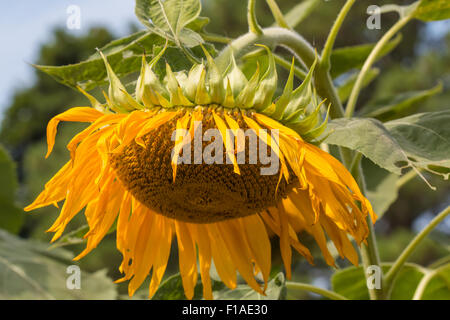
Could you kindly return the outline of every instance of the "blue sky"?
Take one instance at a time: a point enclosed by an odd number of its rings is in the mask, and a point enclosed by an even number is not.
[[[0,48],[1,57],[0,62],[0,120],[4,109],[8,106],[15,88],[31,85],[33,81],[33,69],[27,64],[34,62],[38,54],[39,45],[47,41],[53,27],[57,25],[65,26],[68,17],[67,8],[72,5],[79,6],[81,14],[81,30],[69,30],[75,34],[83,34],[93,25],[107,25],[116,35],[124,35],[131,21],[137,22],[134,13],[134,1],[130,0],[41,0],[37,1],[25,0],[16,0],[14,1],[0,1],[0,38],[3,44]]]

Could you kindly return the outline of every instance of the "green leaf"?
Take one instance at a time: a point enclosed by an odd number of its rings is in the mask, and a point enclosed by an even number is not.
[[[265,296],[259,294],[247,285],[243,284],[238,284],[234,290],[230,290],[220,281],[212,279],[213,298],[216,300],[275,300],[284,299],[286,292],[284,275],[279,272],[268,284]],[[152,299],[155,300],[182,300],[186,299],[182,283],[181,275],[178,273],[169,277],[162,283]],[[203,297],[202,291],[203,289],[200,276],[194,291],[194,300],[202,299]],[[146,299],[148,288],[140,288],[133,298],[134,299]]]
[[[106,277],[106,270],[91,273],[81,270],[81,288],[72,290],[67,288],[66,284],[68,279],[67,266],[76,264],[70,260],[74,257],[69,251],[59,249],[48,251],[48,245],[30,240],[24,240],[0,230],[0,275],[0,299],[40,299],[117,299],[116,287],[110,278]]]
[[[25,216],[25,212],[14,203],[12,199],[0,198],[0,229],[3,229],[15,234],[19,232],[24,222]]]
[[[398,195],[397,185],[398,176],[389,172],[381,168],[366,158],[361,161],[366,183],[366,195],[372,205],[375,212],[379,218],[386,212],[392,203],[396,200]]]
[[[345,269],[339,270],[332,276],[331,282],[333,291],[342,295],[352,300],[368,300],[369,298],[368,289],[363,267],[350,267]],[[419,266],[407,263],[400,272],[394,284],[391,294],[391,300],[408,300],[412,299],[415,290],[423,275]],[[392,264],[385,264],[381,267],[384,273],[388,271]]]
[[[65,234],[54,242],[52,244],[49,248],[49,250],[54,250],[55,248],[79,244],[88,242],[86,238],[84,238],[85,234],[89,231],[89,224],[85,224],[72,231]],[[106,234],[108,235],[116,231],[117,227],[117,221],[114,222]]]
[[[78,244],[87,242],[87,239],[83,239],[83,237],[89,230],[89,226],[86,224],[64,235],[56,241],[52,243],[51,247],[48,249],[52,250],[56,248],[65,246]]]
[[[16,168],[14,163],[9,155],[4,148],[0,144],[0,176],[2,182],[0,188],[0,228],[16,234],[20,229],[24,220],[24,212],[15,205],[15,195],[18,183],[17,182]]]
[[[258,293],[247,285],[238,285],[233,291],[227,288],[217,291],[213,291],[214,299],[221,300],[280,300],[285,299],[286,295],[285,278],[283,273],[279,273],[269,282],[266,291],[266,295],[262,295]]]
[[[210,22],[210,18],[206,17],[198,16],[198,17],[187,25],[186,24],[186,28],[190,29],[197,32],[202,33],[206,32],[205,29],[205,28]]]
[[[2,183],[0,187],[0,197],[8,199],[14,199],[16,189],[18,184],[17,182],[17,178],[15,165],[12,159],[4,148],[0,144],[0,175]]]
[[[360,69],[363,65],[369,55],[376,44],[364,44],[355,46],[339,48],[334,50],[331,55],[331,76],[335,78],[344,73],[353,69]],[[383,48],[377,57],[378,60],[390,53],[401,41],[402,37],[400,34],[388,42]]]
[[[420,0],[418,6],[414,12],[413,11],[413,16],[418,19],[424,21],[433,21],[449,19],[450,17],[450,2],[447,0]]]
[[[195,46],[204,43],[202,39],[194,30],[184,28],[199,16],[201,9],[201,0],[136,0],[136,5],[135,9],[136,15],[140,21],[152,31],[166,38],[175,42],[179,47],[182,43],[189,47]]]
[[[450,125],[450,111],[422,113],[388,122],[384,124],[373,118],[336,119],[329,122],[327,130],[324,134],[324,142],[349,148],[360,152],[379,166],[396,174],[402,174],[402,169],[410,167],[415,169],[422,168],[447,179],[450,173]]]
[[[391,121],[385,123],[385,126],[389,131],[392,136],[401,146],[407,155],[409,160],[416,166],[427,170],[430,172],[441,175],[448,179],[450,172],[450,110],[435,112],[421,113]]]
[[[113,41],[107,45],[100,49],[104,54],[112,68],[118,77],[121,78],[131,73],[140,71],[142,62],[142,54],[145,52],[147,56],[154,57],[164,47],[165,39],[158,35],[147,31],[141,31],[127,37]],[[88,91],[100,86],[108,84],[107,72],[103,61],[98,53],[91,56],[88,60],[75,64],[63,66],[43,66],[39,65],[35,66],[40,70],[48,74],[61,83],[73,88],[80,87]],[[160,76],[165,75],[165,62],[169,63],[174,71],[185,70],[190,70],[191,64],[181,49],[173,46],[169,46],[164,55],[164,61],[160,61],[155,68],[155,72]],[[205,47],[213,56],[215,53],[214,46],[205,43]],[[198,46],[191,49],[197,56],[203,53],[201,48]],[[124,82],[125,86],[129,85]]]
[[[350,267],[345,269],[339,270],[333,275],[331,280],[333,290],[338,293],[352,300],[369,300],[367,285],[367,281],[365,277],[363,267]],[[406,263],[399,273],[393,285],[391,296],[391,300],[412,300],[420,282],[424,279],[424,275],[434,271],[411,263]],[[450,295],[450,289],[449,276],[450,268],[442,268],[442,272],[437,273],[427,284],[422,297],[423,300],[441,299],[448,300]],[[381,268],[385,274],[393,264],[383,264]]]
[[[289,12],[284,15],[285,20],[289,27],[294,28],[298,25],[311,14],[312,11],[317,7],[320,2],[320,0],[304,0],[291,9]],[[276,27],[276,24],[272,25]]]
[[[181,275],[178,273],[168,278],[162,283],[153,297],[152,300],[186,300],[182,283]],[[202,294],[202,290],[201,281],[199,282],[195,288],[194,293],[194,300],[201,299]],[[142,292],[138,292],[138,299],[140,295],[145,299],[147,295],[143,296]],[[149,291],[146,288],[145,291]]]
[[[440,83],[432,88],[427,90],[402,93],[395,96],[381,99],[374,102],[364,107],[359,114],[362,116],[376,118],[382,122],[395,119],[413,113],[427,99],[437,94],[442,92],[443,85]]]
[[[427,272],[433,272],[432,278],[428,281],[422,295],[421,300],[450,300],[450,264],[447,264],[437,270],[429,271]]]
[[[163,281],[155,294],[151,300],[186,300],[182,283],[180,272],[169,277],[164,281]],[[199,275],[199,279],[196,286],[194,290],[194,300],[199,300],[203,298],[203,288],[202,283]],[[136,293],[133,299],[148,299],[148,286],[142,286],[146,288],[139,289]],[[224,288],[224,283],[214,280],[212,280],[212,290],[220,290]]]
[[[147,55],[154,55],[154,47],[160,47],[165,44],[165,40],[160,36],[151,32],[141,31],[123,38],[113,41],[104,47],[100,49],[107,58],[109,63],[119,78],[129,74],[140,70],[142,61],[142,55],[145,51]],[[48,66],[36,65],[35,67],[51,76],[58,81],[70,87],[74,88],[78,85],[85,90],[90,90],[94,88],[108,83],[106,69],[103,61],[97,52],[87,60],[76,64],[61,66]]]
[[[346,102],[350,95],[357,78],[358,74],[356,72],[352,74],[337,88],[339,97],[342,102],[342,103]],[[380,71],[376,68],[372,68],[366,73],[364,78],[363,81],[362,88],[366,87],[379,75]]]

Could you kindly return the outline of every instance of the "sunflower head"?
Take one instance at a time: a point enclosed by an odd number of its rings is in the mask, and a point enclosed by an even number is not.
[[[270,274],[271,250],[268,232],[279,236],[281,253],[289,279],[291,271],[291,246],[312,263],[311,253],[301,242],[296,233],[305,232],[313,235],[328,265],[334,266],[334,259],[328,249],[327,240],[332,241],[340,255],[357,265],[358,257],[348,234],[360,245],[368,235],[367,214],[376,220],[370,204],[362,194],[354,179],[341,163],[309,141],[318,137],[325,127],[326,119],[321,124],[321,107],[313,91],[312,80],[315,62],[300,86],[293,89],[294,63],[281,96],[274,100],[278,80],[273,54],[265,47],[269,60],[268,68],[262,72],[259,66],[248,80],[232,56],[226,69],[221,71],[205,49],[207,63],[194,65],[189,72],[175,72],[166,64],[166,76],[162,80],[151,70],[164,53],[164,49],[148,63],[144,56],[135,94],[129,94],[103,55],[110,82],[104,105],[81,89],[94,106],[73,108],[53,118],[47,127],[48,155],[53,147],[59,121],[74,121],[89,122],[90,126],[75,136],[68,145],[72,159],[45,185],[45,189],[26,211],[64,201],[60,216],[48,231],[55,232],[53,241],[60,237],[70,220],[83,209],[90,229],[86,235],[87,247],[76,259],[83,257],[96,247],[116,220],[117,249],[124,255],[120,270],[124,275],[123,280],[130,280],[128,293],[133,294],[147,276],[151,277],[149,297],[155,293],[164,274],[174,236],[178,244],[181,275],[186,296],[192,299],[199,269],[202,278],[205,298],[212,298],[210,271],[212,261],[224,283],[231,289],[236,287],[237,270],[251,287],[263,294]],[[279,166],[268,174],[265,169],[274,162],[267,160],[267,154],[273,154]],[[256,274],[261,274],[264,284],[257,282]]]

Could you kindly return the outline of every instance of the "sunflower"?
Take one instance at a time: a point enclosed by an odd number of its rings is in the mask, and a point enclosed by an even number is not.
[[[144,57],[134,96],[128,93],[102,54],[111,84],[104,105],[81,89],[91,102],[92,107],[75,107],[54,117],[47,126],[48,158],[54,145],[58,122],[64,121],[86,122],[91,124],[71,140],[67,146],[72,159],[45,185],[44,190],[26,210],[32,210],[64,201],[60,214],[48,231],[55,233],[52,242],[59,238],[70,221],[83,209],[89,228],[86,248],[74,260],[82,258],[95,248],[115,224],[117,247],[124,257],[119,269],[124,275],[119,281],[129,281],[129,295],[132,296],[146,278],[150,276],[149,297],[154,295],[164,275],[172,244],[176,237],[179,255],[179,268],[186,297],[192,299],[199,272],[202,280],[204,298],[213,299],[210,274],[212,263],[224,284],[232,289],[236,287],[237,271],[254,290],[264,295],[271,268],[271,252],[270,235],[278,235],[287,278],[291,276],[292,247],[312,263],[312,253],[298,240],[299,231],[310,233],[319,246],[327,264],[334,266],[335,262],[327,247],[327,236],[332,242],[341,256],[358,265],[358,256],[349,236],[359,245],[368,237],[367,214],[375,221],[376,217],[368,200],[363,196],[354,179],[340,162],[310,142],[322,133],[326,120],[320,123],[322,102],[318,104],[311,81],[315,64],[311,68],[306,78],[298,88],[293,89],[293,67],[281,96],[273,101],[278,79],[274,59],[269,49],[265,46],[269,59],[268,68],[262,73],[258,65],[252,78],[247,79],[231,54],[227,70],[221,71],[206,50],[207,62],[193,66],[189,73],[173,72],[167,63],[163,81],[151,70],[164,53],[164,49],[148,63]],[[275,153],[280,166],[276,173],[262,174],[267,164],[261,159],[251,160],[251,135],[240,136],[245,130],[253,132],[259,141],[256,149]],[[225,146],[225,152],[211,151],[209,155],[218,161],[212,163],[180,161],[199,154],[204,155],[209,145]],[[205,130],[216,129],[219,134],[210,139],[200,138],[200,148],[190,143]]]

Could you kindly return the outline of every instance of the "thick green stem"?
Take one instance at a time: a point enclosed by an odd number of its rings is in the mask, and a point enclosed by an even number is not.
[[[202,38],[206,41],[211,42],[221,43],[228,44],[233,40],[230,38],[219,35],[207,33],[201,33]]]
[[[254,50],[253,44],[264,44],[272,48],[282,46],[289,50],[309,69],[313,63],[316,57],[316,53],[313,47],[301,36],[297,33],[287,29],[276,27],[262,29],[263,32],[260,36],[253,33],[248,33],[236,39],[219,54],[216,63],[225,69],[229,61],[229,56],[232,52],[236,58],[240,58],[244,55]],[[318,93],[321,97],[326,98],[331,104],[330,115],[333,119],[343,117],[344,113],[343,108],[329,74],[327,70],[319,66],[316,70],[315,79],[315,85]]]
[[[348,300],[347,298],[341,295],[334,292],[311,285],[302,283],[294,282],[286,282],[286,286],[288,290],[297,290],[306,291],[318,294],[324,297],[328,298],[332,300]]]
[[[413,252],[422,241],[443,219],[450,214],[450,206],[449,206],[441,212],[414,238],[404,250],[394,263],[386,275],[385,280],[385,284],[389,290],[399,272],[402,268],[407,260]]]
[[[369,231],[368,236],[366,240],[367,244],[362,244],[360,249],[364,270],[371,266],[380,266],[381,262],[377,245],[373,223],[369,215],[366,220]],[[353,151],[341,147],[341,155],[343,162],[350,171],[364,194],[366,194],[366,186],[360,161],[362,157],[357,154],[355,156]],[[385,295],[384,290],[384,280],[382,276],[380,289],[372,288],[368,288],[369,294],[371,300],[383,300]],[[370,276],[365,272],[364,272],[365,276]]]
[[[391,28],[378,42],[371,52],[369,56],[366,60],[358,76],[349,98],[346,109],[345,116],[351,118],[355,110],[358,97],[363,85],[366,75],[370,70],[383,48],[395,34],[413,18],[410,16],[406,16],[397,21]]]
[[[329,70],[330,66],[330,59],[332,50],[338,33],[349,11],[355,2],[357,0],[348,0],[342,8],[329,34],[323,50],[322,55],[321,64],[325,69]]]
[[[369,234],[367,240],[366,238],[367,244],[363,244],[360,249],[363,265],[365,271],[371,266],[380,266],[381,263],[378,251],[377,244],[375,236],[374,227],[370,217],[367,217],[366,219],[369,230]],[[374,288],[368,288],[369,294],[371,300],[383,300],[385,296],[385,292],[384,277],[381,277],[381,285],[380,289]],[[365,273],[366,277],[368,276],[366,272]]]

